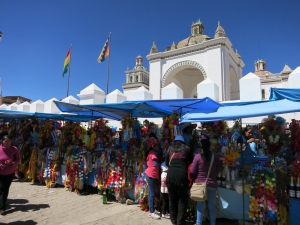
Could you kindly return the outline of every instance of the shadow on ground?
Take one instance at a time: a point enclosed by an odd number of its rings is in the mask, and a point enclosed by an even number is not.
[[[37,211],[41,209],[48,208],[50,207],[49,204],[27,204],[29,201],[25,199],[9,199],[7,200],[8,208],[3,215],[5,215],[18,211],[24,212],[33,211]]]
[[[7,225],[34,225],[38,224],[38,223],[32,220],[28,220],[26,221],[17,221],[9,223],[0,223],[0,225],[4,224]]]

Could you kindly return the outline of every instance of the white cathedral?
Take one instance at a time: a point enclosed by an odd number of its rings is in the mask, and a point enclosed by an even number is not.
[[[126,69],[126,82],[122,85],[123,93],[117,89],[107,95],[96,85],[92,84],[80,91],[78,95],[79,100],[72,96],[70,96],[61,101],[76,104],[88,104],[115,103],[122,102],[128,100],[144,100],[198,98],[209,97],[219,102],[230,101],[255,101],[269,98],[269,91],[270,87],[300,88],[300,66],[293,70],[287,65],[284,65],[283,70],[278,73],[272,73],[266,70],[266,62],[260,59],[254,63],[255,72],[242,76],[242,70],[245,65],[237,51],[233,50],[231,42],[226,36],[226,32],[221,26],[219,22],[213,38],[205,34],[203,23],[199,19],[196,23],[192,23],[190,36],[165,48],[165,50],[160,52],[155,44],[152,45],[149,55],[146,56],[149,61],[149,72],[143,65],[143,59],[140,55],[136,59],[136,64],[132,70]],[[26,102],[20,103],[13,103],[10,105],[1,104],[0,109],[36,112],[55,113],[61,113],[53,101],[57,99],[51,99],[45,102],[39,101],[31,103]],[[298,117],[296,112],[289,117]],[[261,122],[257,120],[254,122]]]
[[[255,61],[255,71],[243,77],[242,72],[244,65],[241,57],[238,52],[233,50],[231,42],[226,36],[226,32],[221,26],[219,22],[213,38],[205,34],[203,23],[199,20],[195,23],[191,24],[191,35],[179,42],[167,47],[160,53],[154,42],[147,58],[150,64],[148,72],[143,65],[143,59],[140,55],[136,59],[136,64],[133,70],[126,69],[126,82],[122,87],[127,100],[173,99],[203,97],[209,97],[217,101],[250,100],[258,100],[267,99],[270,87],[289,87],[288,82],[289,76],[293,71],[288,65],[284,65],[283,70],[279,73],[272,73],[266,70],[266,62],[262,60]],[[257,84],[252,86],[253,90],[247,95],[249,84]],[[295,71],[299,75],[299,70]],[[255,89],[255,95],[252,94]]]

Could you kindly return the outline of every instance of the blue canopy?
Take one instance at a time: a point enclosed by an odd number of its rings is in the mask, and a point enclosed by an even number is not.
[[[276,100],[287,99],[293,101],[300,101],[300,89],[294,88],[271,88],[270,91],[270,96],[269,100]]]
[[[0,118],[7,119],[5,118],[10,119],[17,119],[30,118],[35,113],[29,112],[14,111],[10,110],[0,110]]]
[[[116,114],[109,112],[102,113],[97,110],[92,110],[88,108],[87,108],[83,105],[74,104],[57,101],[54,101],[55,105],[56,104],[60,111],[64,112],[71,113],[78,115],[87,116],[92,116],[100,118],[106,118],[116,120],[121,120],[122,118],[122,117]]]
[[[230,106],[220,107],[217,112],[209,113],[211,114],[197,113],[188,113],[181,118],[180,121],[181,123],[186,122],[205,122],[212,121],[227,120],[231,120],[241,118],[247,118],[260,116],[264,116],[272,114],[278,114],[285,113],[296,112],[300,111],[300,102],[296,102],[285,99],[274,101],[265,101],[246,105],[234,106]]]
[[[93,116],[80,115],[72,114],[55,114],[43,113],[31,112],[27,112],[8,110],[0,110],[0,118],[5,119],[28,119],[33,118],[44,119],[63,120],[79,121],[86,122],[91,120],[95,120],[101,117]]]
[[[58,108],[63,112],[76,113],[76,114],[85,115],[92,112],[96,112],[104,115],[103,117],[110,116],[117,120],[121,120],[125,116],[130,113],[132,117],[149,118],[157,118],[167,116],[173,113],[173,110],[178,110],[181,115],[182,115],[188,112],[200,112],[204,113],[215,112],[222,105],[215,101],[209,98],[204,98],[202,99],[183,99],[161,100],[135,101],[126,101],[122,103],[95,104],[79,105],[54,101]]]

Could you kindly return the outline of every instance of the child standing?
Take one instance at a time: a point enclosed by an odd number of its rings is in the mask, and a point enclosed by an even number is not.
[[[162,169],[161,178],[161,186],[162,204],[162,218],[170,219],[169,210],[169,203],[168,190],[166,182],[168,168],[165,163],[164,161],[161,165],[161,171]]]

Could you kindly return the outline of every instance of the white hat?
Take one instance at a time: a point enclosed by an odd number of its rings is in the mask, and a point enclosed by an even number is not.
[[[185,144],[186,144],[184,139],[182,135],[177,135],[174,140],[175,141],[180,141],[184,143]]]
[[[168,167],[167,167],[165,162],[164,161],[161,165],[161,168],[163,172],[164,172],[168,170]]]
[[[194,129],[197,127],[197,124],[192,124],[191,122],[188,122],[181,124],[182,129],[181,127],[182,131],[183,130],[187,127],[192,126],[194,126],[193,130]]]

